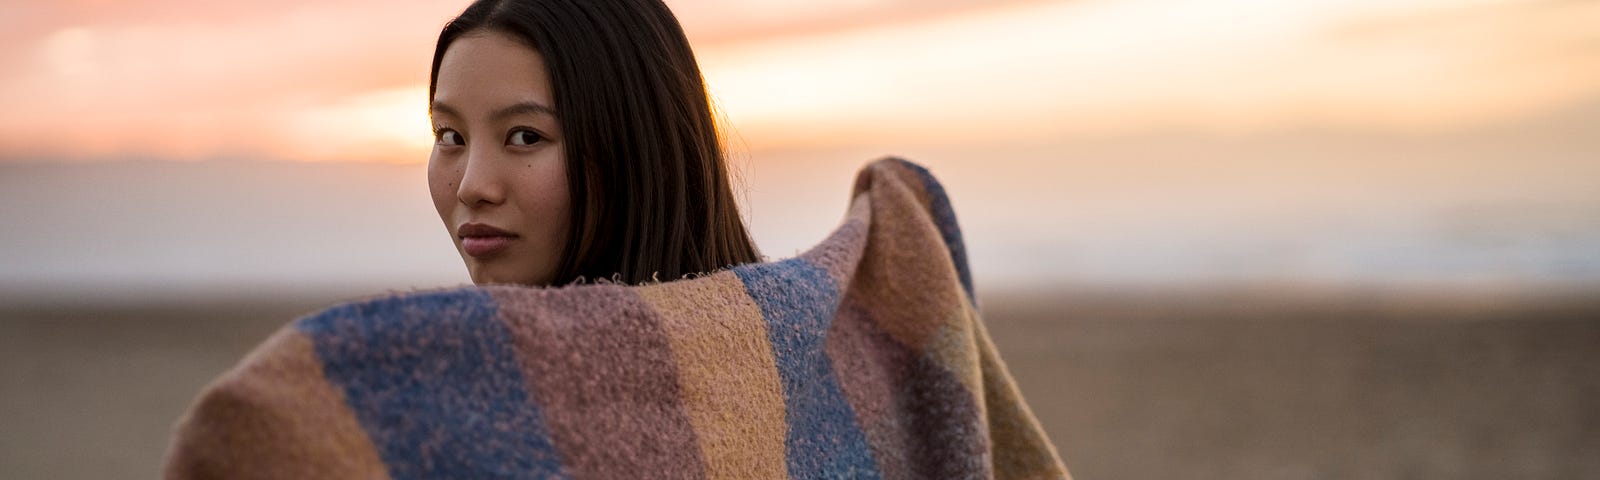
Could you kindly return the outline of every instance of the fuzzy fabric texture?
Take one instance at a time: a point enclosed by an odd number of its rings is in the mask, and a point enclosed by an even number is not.
[[[921,166],[893,158],[870,163],[858,175],[847,220],[820,245],[794,259],[745,265],[695,278],[638,286],[595,284],[553,288],[503,286],[467,287],[402,294],[340,305],[298,320],[280,330],[202,392],[177,426],[164,471],[167,479],[682,478],[688,479],[937,478],[1063,479],[1068,474],[1007,372],[977,312],[962,237],[943,187]]]

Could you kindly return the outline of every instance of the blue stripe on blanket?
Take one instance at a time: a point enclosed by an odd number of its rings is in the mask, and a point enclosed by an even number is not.
[[[800,258],[793,258],[779,263],[751,264],[733,269],[759,307],[768,325],[768,334],[783,387],[788,427],[786,441],[788,473],[795,479],[828,478],[882,478],[853,410],[843,393],[824,344],[840,294],[827,271]]]
[[[952,205],[942,184],[925,167],[905,160],[898,160],[917,173],[924,183],[924,189],[930,199],[929,210],[950,254],[962,285],[971,301],[976,305],[973,283],[962,233],[955,216]]]
[[[342,388],[349,403],[395,480],[431,478],[547,478],[565,475],[542,420],[540,409],[534,404],[504,325],[497,319],[498,306],[487,293],[477,290],[453,290],[344,305],[303,320],[296,326],[313,339],[328,381]]]

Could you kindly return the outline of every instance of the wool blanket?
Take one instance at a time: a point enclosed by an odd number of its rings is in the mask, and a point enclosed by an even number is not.
[[[978,315],[962,235],[943,187],[919,165],[892,158],[871,163],[859,172],[847,218],[824,242],[792,259],[738,266],[698,277],[642,285],[588,284],[555,288],[476,286],[390,295],[336,306],[287,324],[203,391],[177,425],[163,472],[168,479],[677,478],[741,479],[884,478],[1067,478],[1067,472],[1017,389]]]

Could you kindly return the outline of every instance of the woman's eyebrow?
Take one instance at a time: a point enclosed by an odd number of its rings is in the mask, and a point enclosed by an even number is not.
[[[518,103],[495,110],[489,118],[497,120],[518,115],[544,114],[556,117],[556,110],[544,104],[530,101]],[[463,117],[457,109],[441,102],[435,101],[430,104],[430,115],[437,113],[458,117]]]
[[[553,117],[556,116],[553,108],[538,102],[523,102],[501,108],[491,114],[491,118],[497,120],[520,115],[528,115],[545,114]]]
[[[437,114],[442,114],[459,117],[461,116],[457,110],[443,103],[436,101],[430,102],[429,111],[429,115],[433,116]]]

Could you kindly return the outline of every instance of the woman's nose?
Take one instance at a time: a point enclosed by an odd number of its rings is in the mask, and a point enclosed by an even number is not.
[[[458,198],[465,206],[472,207],[499,204],[505,200],[505,191],[501,176],[497,172],[495,159],[492,154],[469,151],[469,156],[464,163],[464,169],[458,189]]]

